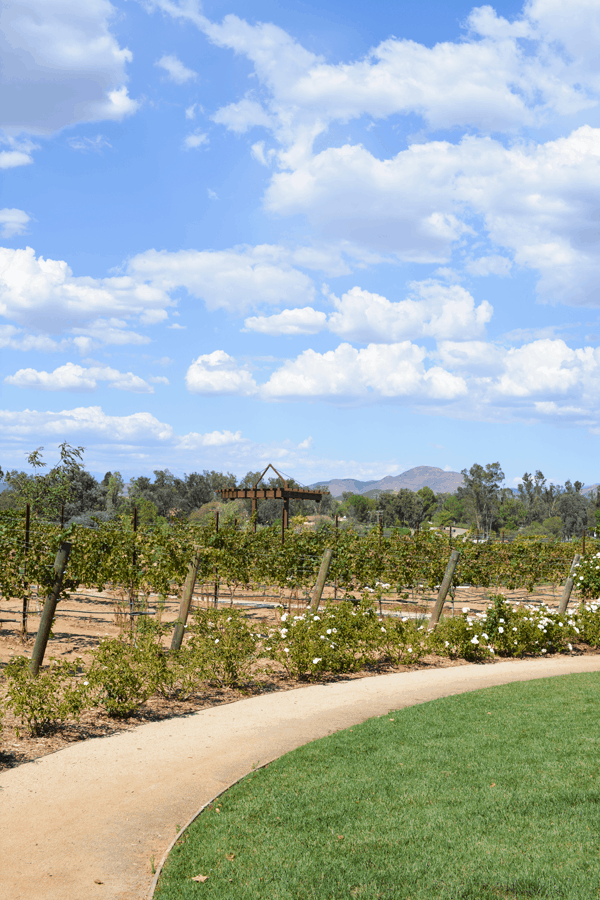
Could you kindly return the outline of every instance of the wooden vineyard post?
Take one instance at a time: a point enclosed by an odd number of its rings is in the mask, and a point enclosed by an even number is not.
[[[454,573],[460,557],[460,553],[456,550],[453,550],[450,557],[438,595],[435,606],[428,625],[429,630],[434,629],[439,621],[444,604],[446,596],[450,587]]]
[[[339,517],[336,513],[335,518],[335,546],[337,551],[338,538],[339,530]],[[338,581],[337,576],[334,583],[334,600],[337,601],[338,585]]]
[[[215,609],[219,608],[218,607],[218,594],[219,586],[218,571],[218,567],[215,567],[214,596],[213,604]],[[219,513],[217,509],[215,512],[215,533],[218,534],[219,532]]]
[[[190,562],[183,588],[178,618],[176,622],[171,644],[171,650],[180,650],[184,634],[185,627],[190,609],[198,571],[201,559],[201,553],[196,553]]]
[[[130,628],[133,633],[135,604],[135,587],[136,575],[135,571],[137,563],[137,554],[135,546],[135,536],[137,532],[138,520],[138,513],[137,506],[134,506],[133,515],[133,529],[134,539],[132,557],[132,578],[130,588],[130,598],[129,602],[130,610]]]
[[[315,614],[318,609],[324,588],[332,557],[333,552],[331,548],[326,548],[323,555],[317,580],[313,593],[310,605],[310,612]]]
[[[24,587],[22,613],[22,638],[24,642],[27,635],[28,604],[29,586],[27,580],[27,559],[29,551],[30,537],[30,505],[28,502],[26,505],[25,532],[24,557]]]
[[[32,674],[37,675],[43,660],[62,585],[63,578],[72,547],[71,543],[66,541],[61,544],[56,556],[54,566],[55,579],[52,592],[46,599],[43,610],[29,667]]]
[[[559,614],[564,614],[566,611],[574,584],[575,571],[581,559],[580,554],[575,554],[568,577],[566,581],[560,603],[558,609]]]

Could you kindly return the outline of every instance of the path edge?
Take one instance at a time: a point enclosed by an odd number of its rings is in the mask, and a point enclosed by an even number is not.
[[[171,852],[180,839],[188,829],[203,812],[221,796],[233,787],[244,780],[255,771],[258,771],[265,768],[277,759],[277,756],[259,765],[255,766],[241,776],[225,786],[216,794],[200,807],[188,820],[177,833],[166,849],[157,867],[147,895],[145,900],[153,900],[160,876]]]
[[[154,900],[155,893],[159,879],[169,856],[179,840],[202,813],[221,796],[233,787],[241,782],[254,772],[265,768],[280,757],[276,756],[260,764],[253,767],[241,776],[225,786],[205,803],[188,819],[169,844],[156,868],[149,890],[146,896],[146,900]],[[478,688],[474,690],[487,690],[508,683],[520,683],[531,680],[538,680],[534,679],[519,679],[514,682],[501,682],[497,685],[491,685],[487,687]],[[551,678],[562,677],[566,674],[588,674],[586,673],[563,673],[559,675],[549,676],[540,675],[539,678]],[[469,693],[472,691],[464,690],[459,693]],[[599,654],[592,654],[599,657]]]

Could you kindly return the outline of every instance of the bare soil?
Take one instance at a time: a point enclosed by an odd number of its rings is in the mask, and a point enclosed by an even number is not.
[[[30,737],[17,718],[9,712],[5,713],[0,749],[0,769],[13,768],[81,741],[132,729],[145,723],[170,719],[260,694],[292,690],[302,686],[297,680],[289,678],[281,667],[271,662],[270,672],[258,671],[253,679],[239,688],[203,685],[202,690],[184,702],[153,697],[128,718],[115,720],[98,710],[87,711],[78,723],[69,723],[38,737]],[[103,636],[117,637],[129,626],[128,599],[119,591],[98,591],[81,589],[59,604],[54,632],[46,653],[47,658],[73,660],[80,657],[86,664]],[[0,671],[13,656],[31,654],[42,608],[34,596],[29,603],[27,638],[22,635],[22,599],[3,600],[0,607]],[[271,625],[278,621],[282,604],[296,613],[306,609],[306,597],[285,598],[266,589],[232,596],[227,590],[221,592],[218,606],[243,605],[248,618]],[[382,614],[429,615],[435,597],[411,592],[403,601],[383,597],[381,608]],[[446,614],[460,613],[465,606],[473,612],[484,610],[490,600],[488,590],[458,586],[453,599],[446,604]],[[545,586],[531,595],[524,590],[504,592],[509,599],[556,605],[560,595],[553,586]],[[180,600],[173,594],[160,609],[158,596],[147,597],[148,608],[165,623],[175,622]],[[366,672],[322,679],[326,682],[346,681],[371,675],[408,671],[410,667],[381,664]],[[468,665],[464,660],[455,660],[429,655],[411,670]],[[199,586],[194,599],[194,606],[206,606],[214,604],[214,584]],[[324,600],[334,600],[334,587],[325,589]],[[577,654],[591,652],[587,647],[574,650]]]

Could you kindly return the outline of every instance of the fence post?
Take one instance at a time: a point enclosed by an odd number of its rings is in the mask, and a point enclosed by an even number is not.
[[[435,628],[439,621],[444,604],[446,596],[450,587],[454,573],[460,557],[460,551],[453,550],[450,557],[441,586],[440,587],[436,603],[427,628],[431,630]]]
[[[201,554],[197,552],[190,562],[182,591],[182,595],[178,617],[176,622],[171,644],[171,650],[180,650],[185,628],[193,596],[198,570],[201,560]]]
[[[558,610],[559,614],[564,614],[566,611],[574,584],[575,571],[581,559],[580,554],[575,554],[568,577],[567,577]]]
[[[331,548],[327,548],[324,552],[322,559],[316,584],[313,593],[310,605],[310,612],[315,614],[318,609],[324,588],[331,561],[333,552]]]
[[[71,543],[66,541],[61,544],[56,556],[54,565],[55,579],[52,592],[46,599],[43,610],[29,667],[32,674],[37,675],[43,660],[62,585],[63,578],[72,547]]]

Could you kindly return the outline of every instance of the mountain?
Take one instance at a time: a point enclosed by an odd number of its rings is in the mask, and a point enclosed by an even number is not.
[[[355,479],[333,479],[327,482],[320,482],[310,487],[315,488],[319,486],[328,487],[333,497],[339,497],[345,492],[373,495],[374,492],[385,491],[397,491],[402,488],[416,491],[425,486],[429,487],[436,493],[454,493],[463,482],[463,476],[457,472],[449,472],[437,467],[425,466],[418,466],[396,476],[386,476],[378,481],[359,481]]]

